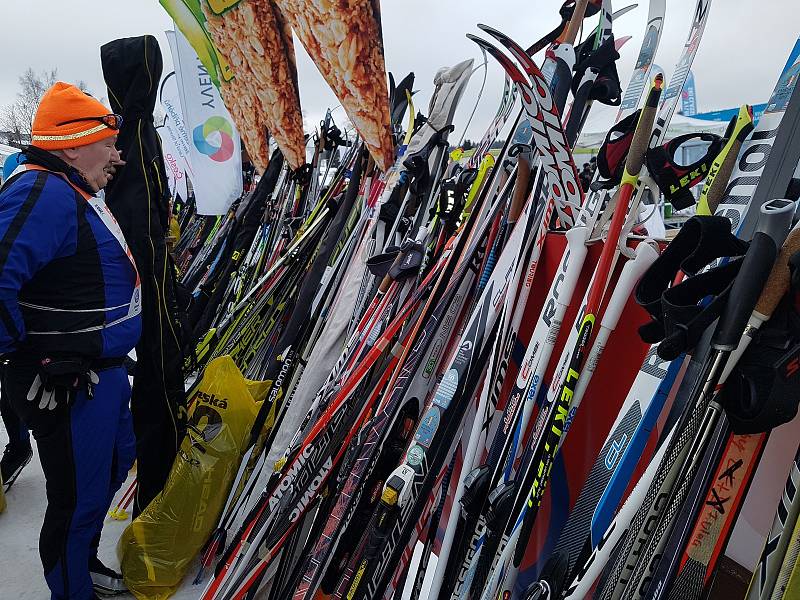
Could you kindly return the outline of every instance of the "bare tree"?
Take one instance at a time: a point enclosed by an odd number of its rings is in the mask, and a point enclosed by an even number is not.
[[[36,73],[30,66],[19,78],[20,89],[14,102],[4,108],[0,114],[0,128],[10,132],[10,142],[23,143],[25,137],[30,135],[32,122],[36,112],[39,102],[47,89],[53,85],[57,79],[57,69]],[[81,86],[85,87],[85,83],[80,81],[79,86]]]

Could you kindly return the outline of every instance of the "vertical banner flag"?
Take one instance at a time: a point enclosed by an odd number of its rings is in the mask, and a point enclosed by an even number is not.
[[[179,196],[185,201],[188,197],[187,180],[186,170],[182,167],[180,157],[170,134],[165,125],[163,126],[157,126],[156,130],[161,140],[162,149],[170,194],[172,198]]]
[[[159,101],[164,111],[166,116],[163,126],[159,128],[159,134],[162,139],[166,160],[174,164],[167,164],[167,172],[176,172],[176,168],[183,172],[183,184],[178,186],[182,199],[187,200],[186,178],[192,179],[193,175],[190,158],[191,138],[186,127],[181,106],[177,73],[173,70],[162,80],[159,90]],[[175,31],[165,31],[172,55],[176,57],[175,36]],[[168,148],[172,157],[167,157]],[[180,179],[176,174],[176,179]]]
[[[221,215],[227,211],[233,201],[242,194],[243,182],[241,163],[241,144],[239,135],[205,66],[182,33],[176,30],[173,58],[185,127],[191,138],[189,159],[192,169],[192,182],[198,214]]]
[[[688,117],[692,117],[697,114],[697,101],[695,83],[693,72],[690,70],[681,94],[681,114]]]

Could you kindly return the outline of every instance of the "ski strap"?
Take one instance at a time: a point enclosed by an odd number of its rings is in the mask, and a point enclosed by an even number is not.
[[[641,339],[650,344],[659,343],[658,355],[665,360],[673,360],[696,345],[706,328],[718,318],[727,302],[731,287],[741,265],[740,259],[703,269],[722,257],[742,257],[749,245],[732,234],[730,222],[726,217],[712,216],[695,216],[688,220],[677,235],[643,276],[636,289],[635,299],[650,315],[651,321],[639,328]],[[680,283],[671,285],[681,271],[689,277]]]
[[[677,136],[665,144],[649,149],[645,157],[648,170],[666,199],[679,211],[695,204],[695,198],[689,190],[703,180],[708,173],[716,157],[722,149],[724,142],[723,138],[715,134],[699,132],[695,132]],[[708,142],[705,152],[699,159],[689,165],[680,165],[676,160],[675,155],[682,145],[695,140]]]
[[[591,190],[596,191],[603,189],[611,189],[617,187],[621,181],[627,156],[639,118],[641,108],[627,117],[621,120],[610,129],[605,138],[597,156],[597,168],[600,175],[603,179],[599,179],[591,184]]]

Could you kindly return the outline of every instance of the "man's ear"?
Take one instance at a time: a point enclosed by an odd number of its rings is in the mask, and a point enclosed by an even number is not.
[[[73,161],[77,159],[79,155],[79,151],[77,147],[71,148],[65,148],[61,150],[65,159],[69,161]]]

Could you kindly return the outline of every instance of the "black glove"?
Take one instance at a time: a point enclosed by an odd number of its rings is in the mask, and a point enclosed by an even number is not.
[[[81,390],[86,390],[90,399],[93,395],[94,386],[100,381],[98,375],[92,370],[90,360],[83,358],[45,358],[40,361],[38,372],[27,394],[27,400],[31,402],[37,402],[40,410],[54,410],[60,402],[65,403],[68,407],[72,402],[76,393]]]

